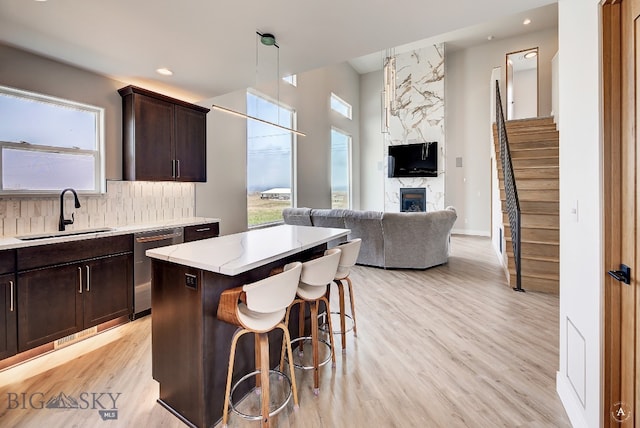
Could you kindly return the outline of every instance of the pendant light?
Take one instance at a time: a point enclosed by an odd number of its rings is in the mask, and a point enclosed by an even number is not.
[[[240,117],[269,125],[295,134],[299,136],[307,136],[303,132],[269,121],[234,110],[224,107],[216,105],[212,105],[212,109],[216,110]],[[257,35],[260,36],[260,42],[265,46],[274,46],[278,49],[277,64],[277,99],[278,109],[280,109],[279,96],[280,81],[279,70],[279,47],[273,34],[256,32]]]

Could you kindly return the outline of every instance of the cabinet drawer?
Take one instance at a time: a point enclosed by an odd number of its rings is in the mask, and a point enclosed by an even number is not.
[[[79,261],[108,255],[128,252],[132,252],[133,248],[133,236],[130,234],[98,238],[94,238],[83,240],[52,244],[48,244],[22,248],[17,249],[17,270],[21,271],[43,267]]]
[[[0,252],[0,275],[7,273],[13,273],[15,270],[15,263],[16,257],[15,250],[5,250]]]
[[[184,242],[189,242],[209,238],[215,237],[219,236],[219,223],[215,222],[216,223],[200,224],[202,225],[184,226]]]

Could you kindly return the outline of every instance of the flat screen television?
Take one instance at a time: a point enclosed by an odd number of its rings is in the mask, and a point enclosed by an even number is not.
[[[428,142],[415,144],[399,145],[393,145],[388,147],[388,177],[437,177],[438,153],[438,147],[437,142]]]

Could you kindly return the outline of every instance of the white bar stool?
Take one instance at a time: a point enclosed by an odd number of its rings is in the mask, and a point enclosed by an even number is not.
[[[314,382],[313,393],[318,396],[319,390],[319,367],[325,364],[331,359],[335,368],[335,359],[333,335],[329,334],[330,344],[321,341],[330,348],[330,357],[319,363],[319,334],[318,317],[319,303],[324,302],[328,311],[329,301],[326,296],[327,289],[336,274],[341,253],[340,249],[334,248],[325,251],[323,256],[304,262],[297,291],[297,299],[288,307],[284,323],[288,325],[290,310],[296,303],[300,304],[300,337],[294,339],[292,343],[311,339],[313,352],[313,366],[305,366],[294,364],[297,369],[314,369]],[[304,336],[304,306],[306,302],[310,304],[311,336]],[[284,349],[281,355],[281,366],[284,359]],[[329,318],[330,329],[333,327]]]
[[[224,291],[221,295],[217,315],[220,320],[239,327],[233,335],[230,351],[223,414],[223,427],[227,427],[229,406],[240,416],[246,419],[261,420],[261,427],[265,428],[269,427],[269,418],[284,408],[293,394],[295,410],[298,406],[298,398],[291,349],[291,342],[288,330],[282,322],[288,308],[295,298],[303,263],[295,262],[286,265],[282,272],[256,282]],[[236,382],[232,389],[232,377],[235,354],[238,338],[247,333],[255,333],[255,351],[256,371],[246,375]],[[231,399],[232,393],[239,383],[257,374],[256,385],[261,396],[261,414],[257,416],[244,414],[236,409]],[[282,353],[287,349],[289,360],[290,380],[281,371],[270,370],[269,359],[269,346],[267,333],[277,328],[281,329],[284,335]],[[270,412],[269,397],[269,372],[278,374],[289,381],[291,389],[285,401],[274,410]],[[284,370],[282,364],[279,370]]]
[[[322,327],[323,331],[330,331],[334,334],[341,334],[342,338],[342,352],[346,353],[346,333],[352,330],[357,338],[357,326],[356,321],[354,296],[352,282],[349,276],[351,268],[355,265],[358,257],[362,241],[359,237],[334,247],[341,250],[341,256],[336,274],[333,280],[337,285],[339,294],[339,312],[330,312],[327,307],[327,318],[331,319],[331,314],[340,314],[340,330],[332,330],[330,326],[328,328]],[[346,315],[345,304],[345,293],[343,281],[347,281],[351,313]],[[351,328],[346,328],[346,318],[351,319],[353,324]],[[330,296],[330,289],[326,295]]]

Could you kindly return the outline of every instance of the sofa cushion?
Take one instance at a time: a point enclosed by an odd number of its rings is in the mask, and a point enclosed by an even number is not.
[[[311,219],[313,226],[320,227],[342,228],[341,229],[346,228],[344,219],[345,213],[350,210],[338,209],[311,209]],[[341,237],[328,242],[326,247],[331,248],[347,240],[347,237]]]
[[[454,210],[442,210],[430,212],[395,213],[385,212],[382,218],[382,224],[385,248],[384,255],[384,266],[396,268],[418,268],[422,269],[441,264],[446,263],[448,258],[450,232],[457,217]]]
[[[286,208],[282,211],[284,223],[293,225],[312,226],[311,217],[311,208]]]
[[[355,211],[349,210],[345,212],[344,220],[346,228],[350,229],[349,240],[357,238],[361,238],[363,242],[361,246],[357,261],[358,264],[374,266],[384,266],[384,243],[382,229],[382,212],[374,211]]]

